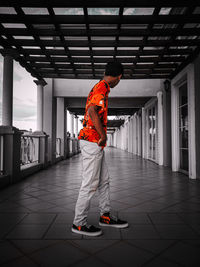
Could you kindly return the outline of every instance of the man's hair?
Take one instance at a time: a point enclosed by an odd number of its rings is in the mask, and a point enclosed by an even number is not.
[[[105,69],[105,75],[107,76],[111,76],[116,77],[122,74],[123,76],[123,67],[121,63],[116,61],[112,61],[114,62],[108,62]]]

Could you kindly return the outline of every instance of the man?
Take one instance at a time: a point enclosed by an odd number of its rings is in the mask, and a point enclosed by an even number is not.
[[[102,229],[87,224],[87,216],[90,205],[90,201],[96,190],[98,189],[99,195],[99,201],[100,217],[99,226],[107,226],[121,228],[128,227],[128,223],[110,215],[110,203],[109,180],[109,176],[104,154],[104,147],[106,146],[107,134],[107,123],[108,101],[108,95],[110,91],[110,88],[114,88],[119,82],[123,73],[123,66],[118,62],[109,62],[106,66],[104,78],[93,87],[88,96],[83,123],[83,127],[79,134],[80,144],[83,162],[83,175],[82,184],[79,193],[78,199],[76,204],[74,222],[73,220],[72,232],[92,236],[97,236],[102,234]]]

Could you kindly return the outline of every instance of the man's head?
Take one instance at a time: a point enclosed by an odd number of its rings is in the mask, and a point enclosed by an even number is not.
[[[105,71],[105,75],[104,78],[109,84],[111,88],[114,88],[119,82],[123,74],[123,67],[121,63],[114,61],[115,62],[111,62],[107,63]]]

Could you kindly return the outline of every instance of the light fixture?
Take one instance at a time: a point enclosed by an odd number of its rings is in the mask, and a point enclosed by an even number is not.
[[[171,83],[170,80],[165,80],[164,83],[164,88],[166,92],[170,91],[171,87]]]

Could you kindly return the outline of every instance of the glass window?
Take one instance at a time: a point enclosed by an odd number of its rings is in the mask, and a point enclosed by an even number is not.
[[[30,15],[49,15],[47,8],[40,8],[42,7],[38,8],[33,8],[27,7],[29,8],[23,7],[22,10],[23,10],[25,14]]]
[[[12,7],[0,7],[0,14],[17,14],[14,8]]]
[[[152,15],[154,11],[154,8],[124,8],[123,16],[124,15]]]
[[[26,28],[26,25],[21,23],[2,23],[3,27],[8,28]]]
[[[88,8],[88,15],[119,15],[119,8]]]
[[[164,7],[163,9],[162,7],[159,13],[159,15],[168,15],[170,12],[172,8],[170,7]]]
[[[84,15],[84,13],[83,8],[53,8],[55,14],[58,15]]]

